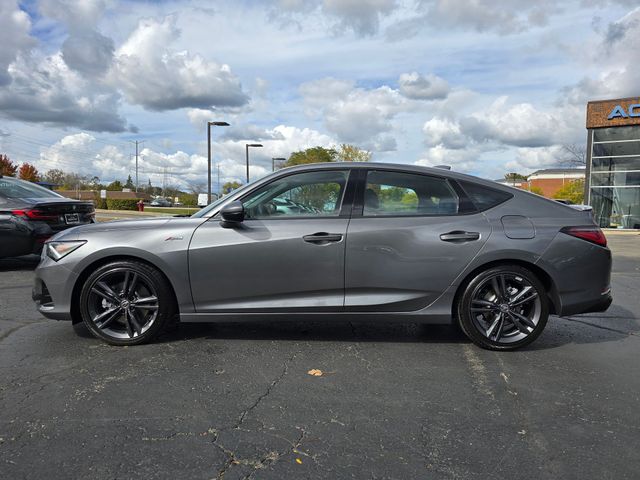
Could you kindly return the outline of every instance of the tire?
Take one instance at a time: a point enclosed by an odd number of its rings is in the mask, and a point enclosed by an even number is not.
[[[155,268],[144,263],[132,260],[122,260],[109,263],[100,267],[88,277],[83,286],[80,296],[80,311],[83,322],[93,335],[112,345],[121,346],[136,345],[150,342],[174,322],[176,307],[172,289],[166,278]]]
[[[478,273],[464,287],[456,306],[457,318],[461,329],[472,342],[485,349],[505,351],[518,349],[533,342],[542,332],[547,324],[549,313],[549,301],[543,283],[529,270],[517,265],[500,265]]]

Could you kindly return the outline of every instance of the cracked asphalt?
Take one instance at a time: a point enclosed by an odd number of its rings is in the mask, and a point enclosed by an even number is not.
[[[552,317],[545,332],[530,348],[506,354],[479,350],[452,327],[409,324],[253,321],[240,324],[183,325],[154,344],[130,348],[111,347],[89,336],[84,329],[41,318],[32,305],[30,291],[36,259],[0,260],[0,479],[41,478],[146,478],[233,479],[444,478],[495,478],[632,479],[640,473],[640,296],[640,235],[610,235],[609,240],[614,253],[613,306],[605,313],[563,318]],[[321,369],[323,376],[308,375],[310,369]]]

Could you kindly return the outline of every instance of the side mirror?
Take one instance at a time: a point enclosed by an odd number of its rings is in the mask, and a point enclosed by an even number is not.
[[[231,228],[243,222],[245,215],[244,207],[241,201],[236,200],[226,205],[222,208],[220,212],[221,218],[221,226],[224,228]]]

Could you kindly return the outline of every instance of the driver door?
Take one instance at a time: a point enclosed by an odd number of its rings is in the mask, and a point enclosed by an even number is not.
[[[323,170],[296,173],[278,178],[266,185],[259,187],[241,199],[245,208],[245,220],[236,227],[224,228],[216,216],[199,227],[194,233],[189,250],[189,265],[193,300],[197,313],[248,312],[285,312],[342,311],[344,301],[344,260],[346,235],[350,211],[353,186],[349,179],[350,171],[345,169]]]

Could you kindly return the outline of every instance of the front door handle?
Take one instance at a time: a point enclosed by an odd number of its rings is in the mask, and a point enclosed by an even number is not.
[[[325,245],[329,243],[340,242],[344,236],[341,234],[335,234],[324,232],[318,232],[310,235],[306,235],[302,237],[305,242],[321,245]]]
[[[481,233],[477,232],[454,231],[446,233],[440,235],[440,239],[443,241],[452,242],[463,242],[479,240],[480,238],[480,234]]]

